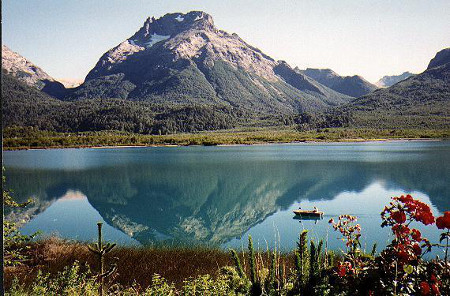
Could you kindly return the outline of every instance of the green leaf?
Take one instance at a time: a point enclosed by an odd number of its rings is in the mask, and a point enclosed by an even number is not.
[[[404,271],[408,274],[411,274],[412,273],[414,269],[413,270],[413,266],[409,265],[404,265],[403,267]]]

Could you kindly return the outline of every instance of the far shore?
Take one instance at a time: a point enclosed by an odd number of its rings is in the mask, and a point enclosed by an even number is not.
[[[33,147],[2,147],[3,151],[33,150],[67,149],[108,149],[129,148],[174,147],[196,147],[207,146],[228,147],[251,146],[280,145],[312,144],[331,144],[348,143],[348,144],[357,143],[392,142],[410,142],[414,141],[421,142],[430,142],[443,141],[448,140],[441,138],[387,138],[383,139],[342,139],[330,141],[326,140],[314,141],[310,140],[285,142],[260,142],[232,144],[227,143],[210,145],[192,144],[161,144],[139,145],[95,145],[91,146],[87,145],[61,146]]]
[[[294,128],[273,128],[245,129],[240,129],[196,132],[192,133],[179,133],[163,135],[155,135],[139,134],[117,131],[105,131],[70,133],[61,133],[35,130],[31,129],[23,131],[11,129],[4,130],[3,137],[3,150],[55,149],[68,148],[93,148],[97,149],[116,148],[155,147],[202,146],[230,146],[284,144],[337,143],[352,143],[394,141],[437,141],[450,139],[450,129],[389,129],[349,128],[329,128],[299,131]]]

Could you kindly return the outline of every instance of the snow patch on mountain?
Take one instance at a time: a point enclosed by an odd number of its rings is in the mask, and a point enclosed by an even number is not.
[[[179,15],[175,18],[178,22],[182,22],[184,19],[185,18],[180,15]]]
[[[150,48],[151,47],[155,44],[162,41],[166,40],[170,38],[170,35],[159,35],[155,33],[153,34],[152,34],[149,41],[145,43],[146,48]]]

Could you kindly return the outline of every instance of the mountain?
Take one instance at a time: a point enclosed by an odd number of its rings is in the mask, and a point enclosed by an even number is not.
[[[378,88],[363,78],[363,77],[355,75],[353,76],[341,76],[336,73],[330,69],[318,69],[308,68],[302,71],[297,69],[297,71],[304,74],[309,77],[334,90],[340,93],[348,95],[354,97],[359,97],[373,91]]]
[[[433,68],[441,66],[447,64],[450,60],[450,48],[446,48],[438,52],[435,57],[431,60],[427,68],[427,70]]]
[[[431,60],[429,66],[424,72],[408,78],[390,87],[383,89],[379,89],[367,95],[353,101],[339,109],[352,114],[353,125],[360,127],[376,126],[380,128],[450,128],[450,47],[436,53],[436,57]]]
[[[43,70],[19,54],[9,49],[6,45],[2,45],[2,69],[5,69],[8,73],[29,85],[34,87],[52,96],[59,98],[64,97],[66,89],[63,84],[62,84],[51,77]]]
[[[412,76],[415,74],[409,72],[405,72],[399,75],[385,76],[383,76],[377,83],[376,81],[376,86],[378,86],[380,88],[384,88],[389,87]]]
[[[193,11],[185,14],[179,13],[167,14],[158,19],[148,18],[135,34],[104,54],[86,77],[85,82],[68,96],[67,100],[74,100],[96,98],[118,98],[169,105],[197,104],[233,107],[259,113],[271,113],[291,114],[303,111],[317,111],[348,102],[351,98],[335,91],[294,70],[284,61],[276,61],[256,48],[248,44],[237,35],[228,33],[216,28],[211,15],[198,11]]]

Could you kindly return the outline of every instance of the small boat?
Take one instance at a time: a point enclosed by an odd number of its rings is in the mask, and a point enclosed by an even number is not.
[[[296,215],[304,217],[317,217],[319,218],[323,216],[324,212],[316,210],[306,210],[298,209],[293,211]]]

